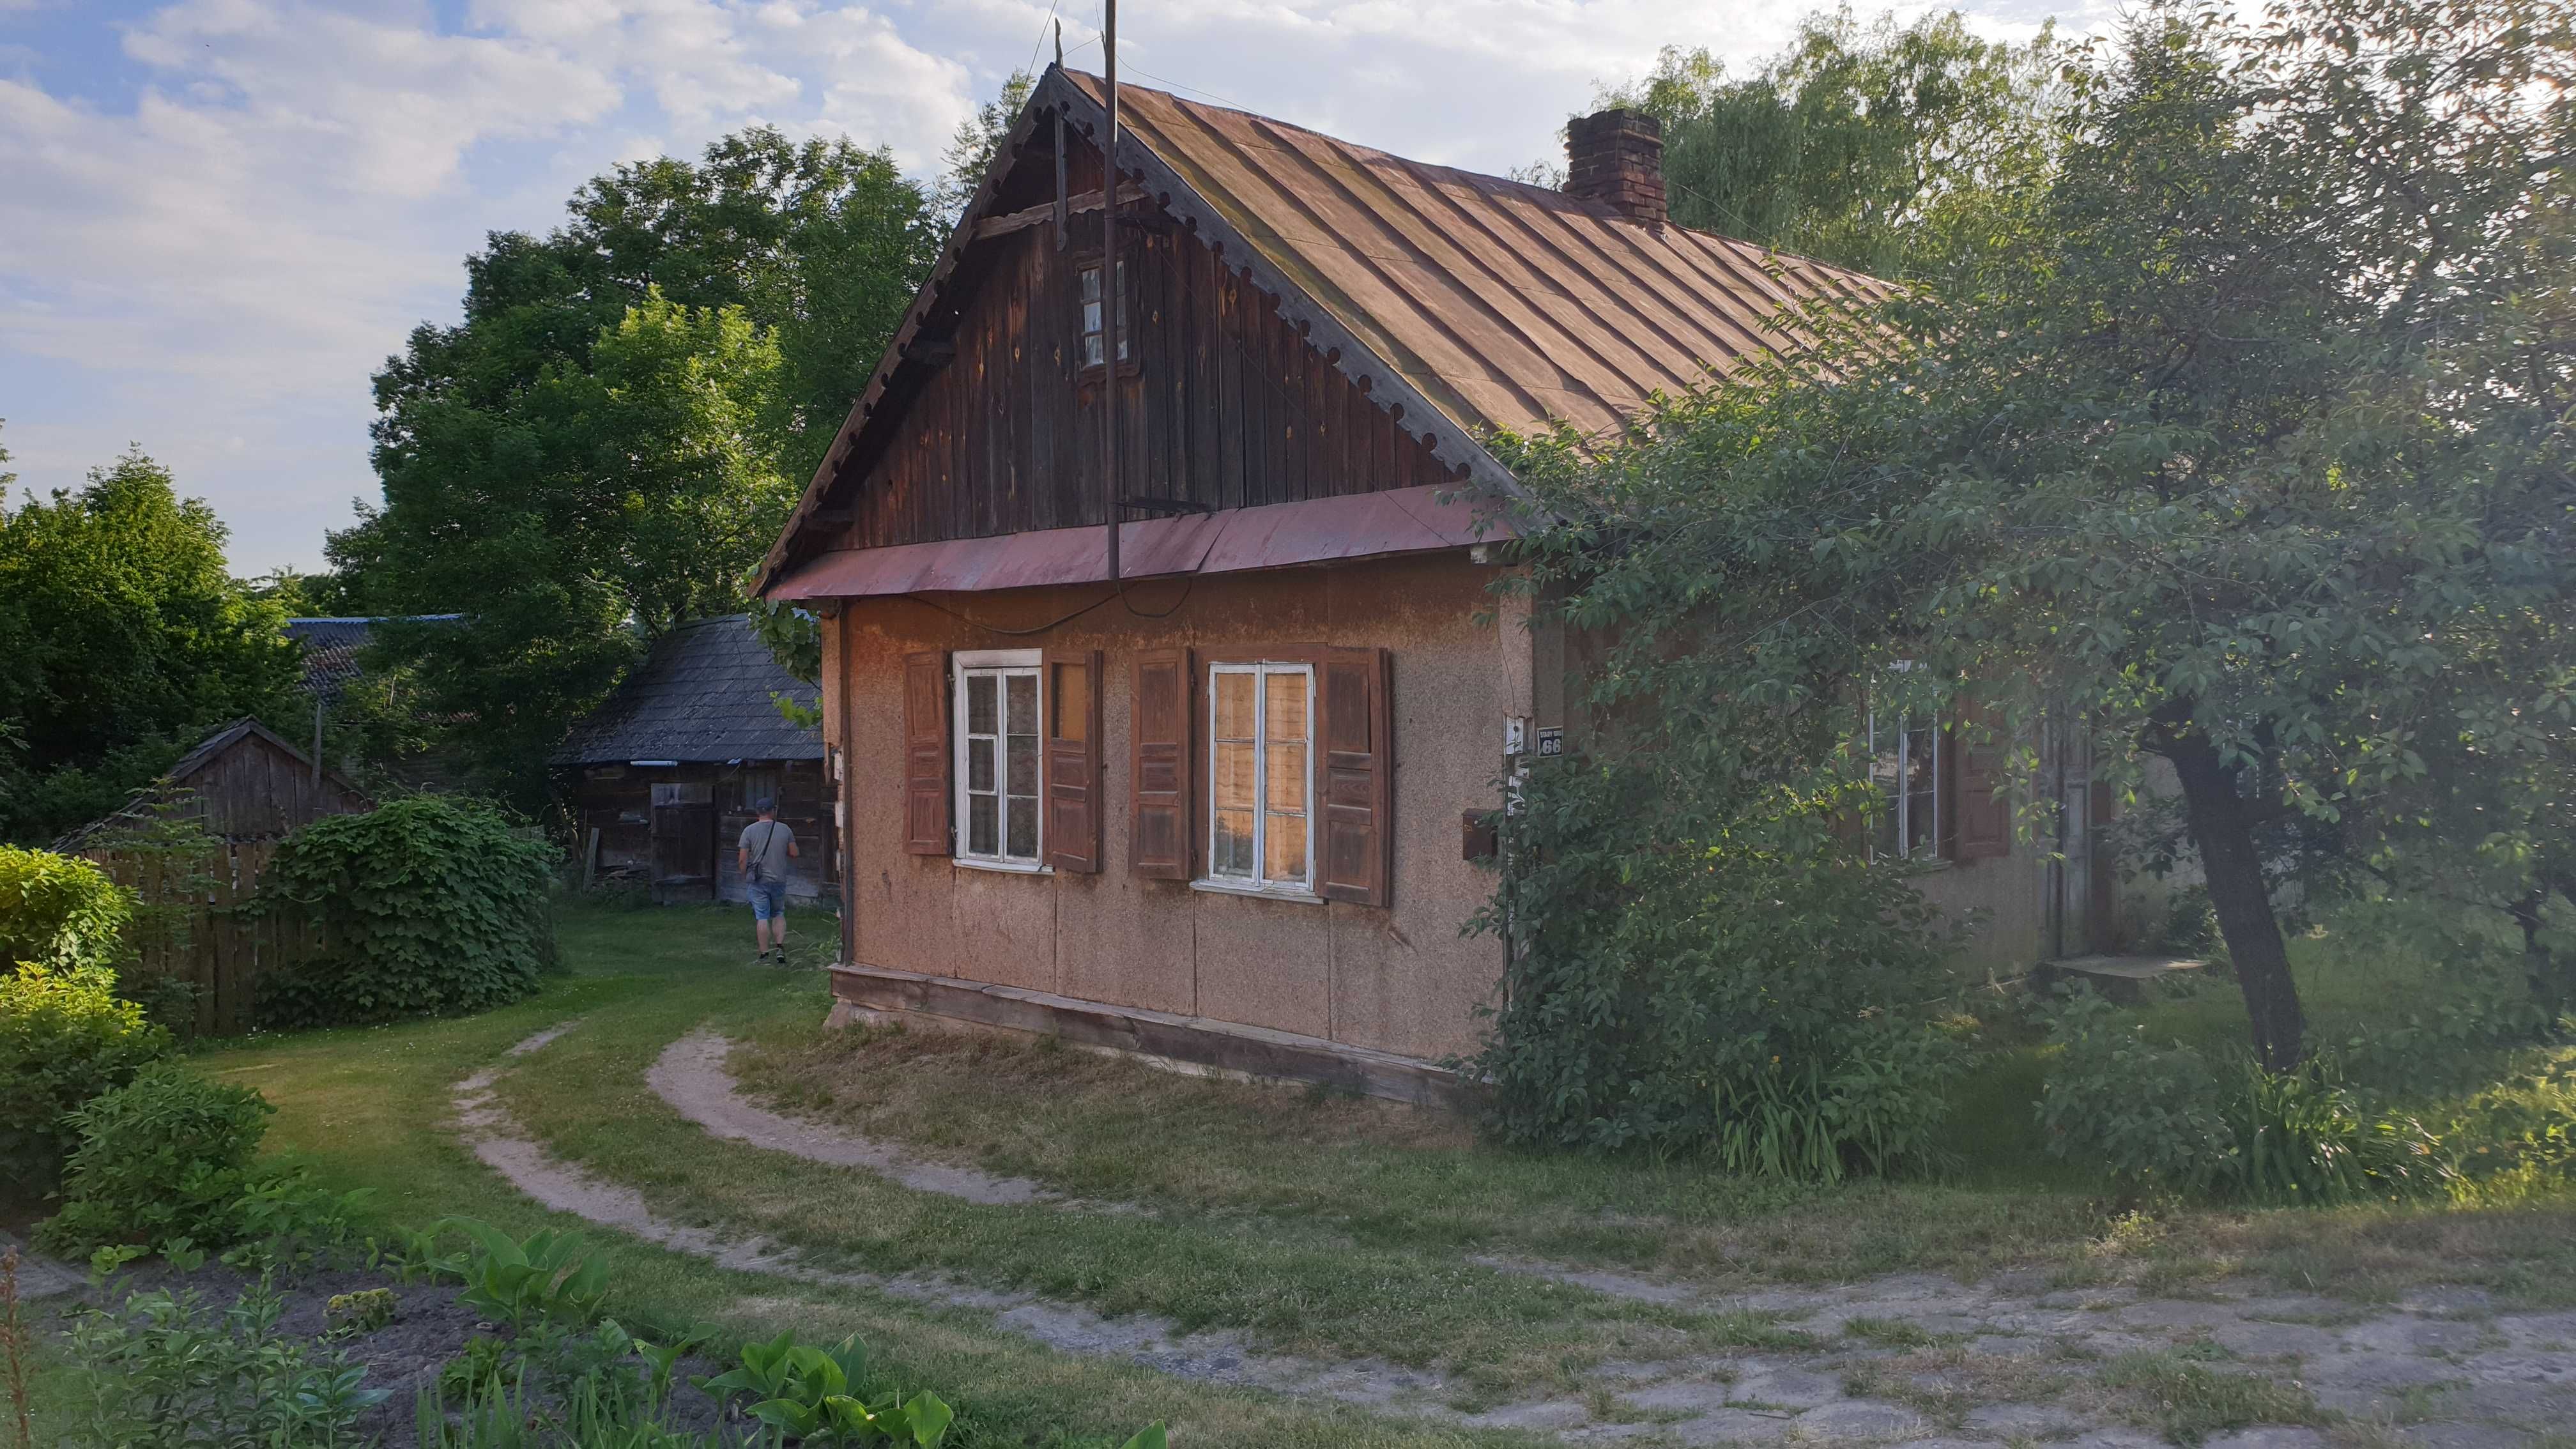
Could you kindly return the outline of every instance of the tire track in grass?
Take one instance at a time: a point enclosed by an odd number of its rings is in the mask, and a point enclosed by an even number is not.
[[[1179,1378],[1319,1396],[1350,1404],[1454,1422],[1471,1422],[1445,1406],[1460,1387],[1448,1376],[1373,1359],[1332,1362],[1252,1351],[1239,1333],[1177,1330],[1171,1322],[1144,1314],[1115,1318],[1025,1292],[982,1289],[936,1273],[882,1275],[817,1267],[770,1241],[676,1223],[657,1215],[635,1189],[602,1180],[554,1157],[535,1141],[499,1100],[496,1085],[511,1063],[540,1049],[578,1024],[568,1021],[512,1046],[503,1060],[459,1080],[451,1098],[463,1139],[480,1161],[538,1204],[727,1269],[820,1286],[859,1288],[918,1303],[987,1312],[996,1326],[1065,1353],[1120,1358]]]

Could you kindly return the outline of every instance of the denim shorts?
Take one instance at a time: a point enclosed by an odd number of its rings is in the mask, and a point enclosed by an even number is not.
[[[783,881],[746,883],[746,894],[758,922],[784,918],[788,883]]]

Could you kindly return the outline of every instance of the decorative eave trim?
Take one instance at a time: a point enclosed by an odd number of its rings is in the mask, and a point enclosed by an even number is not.
[[[1383,411],[1402,405],[1406,416],[1399,424],[1440,450],[1455,440],[1470,484],[1479,486],[1540,517],[1546,510],[1474,432],[1403,377],[1393,364],[1281,269],[1131,130],[1122,130],[1112,172],[1143,176],[1152,199],[1203,244],[1220,247],[1218,260],[1253,285],[1280,298],[1277,313],[1300,332],[1308,346]],[[990,209],[997,189],[1042,115],[1058,107],[1095,145],[1107,111],[1057,65],[1049,65],[1001,144],[864,391],[857,399],[755,577],[752,594],[763,597],[788,559],[789,546],[814,515],[953,274]],[[1410,427],[1417,419],[1438,419],[1434,427]]]

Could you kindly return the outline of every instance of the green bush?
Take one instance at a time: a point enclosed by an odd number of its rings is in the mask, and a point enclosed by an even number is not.
[[[81,1255],[103,1247],[131,1245],[164,1252],[225,1247],[243,1231],[240,1204],[253,1185],[252,1161],[273,1109],[254,1089],[213,1083],[174,1063],[149,1068],[129,1084],[97,1097],[72,1115],[81,1138],[66,1167],[63,1210],[38,1229],[39,1244],[58,1254]]]
[[[301,912],[320,928],[325,949],[315,962],[262,982],[262,1014],[275,1024],[301,1026],[476,1012],[532,994],[554,957],[547,905],[555,857],[547,844],[516,835],[497,811],[481,802],[425,794],[395,801],[368,813],[326,818],[302,828],[283,843],[262,886],[263,908]]]
[[[388,1393],[364,1387],[366,1368],[341,1350],[323,1350],[278,1331],[283,1302],[263,1279],[221,1312],[210,1309],[193,1293],[154,1291],[132,1295],[117,1310],[92,1309],[75,1320],[70,1334],[66,1442],[81,1449],[123,1449],[144,1444],[173,1449],[320,1449],[361,1443],[356,1426]]]
[[[13,1180],[48,1186],[80,1137],[66,1115],[101,1094],[127,1084],[145,1067],[169,1057],[175,1048],[168,1031],[148,1021],[143,1008],[116,995],[113,973],[97,967],[60,971],[27,964],[0,976],[0,1170]]]
[[[2139,1023],[2093,993],[2078,990],[2049,1014],[2049,1034],[2056,1056],[2037,1109],[2049,1151],[2061,1157],[2096,1164],[2123,1181],[2197,1196],[2276,1204],[2325,1204],[2419,1196],[2446,1190],[2458,1177],[2437,1139],[2412,1115],[2378,1109],[2344,1083],[2333,1054],[2317,1051],[2296,1071],[2274,1073],[2245,1057],[2218,1058],[2179,1043],[2160,1048],[2147,1040]]]
[[[1657,803],[1669,780],[1651,769],[1569,767],[1534,774],[1504,830],[1513,867],[1479,926],[1510,936],[1513,952],[1494,1032],[1471,1069],[1494,1082],[1493,1125],[1508,1141],[1605,1149],[1710,1150],[1737,1171],[1815,1178],[1925,1164],[1959,1054],[1924,1009],[1950,991],[1943,964],[1949,938],[1899,868],[1864,863],[1812,813],[1782,822],[1677,820]]]
[[[132,914],[132,895],[87,860],[0,844],[0,967],[23,962],[59,970],[115,965],[124,951],[124,930]]]

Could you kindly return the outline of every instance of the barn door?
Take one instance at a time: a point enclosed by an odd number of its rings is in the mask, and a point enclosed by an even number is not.
[[[715,888],[714,851],[714,813],[711,784],[707,782],[656,783],[652,788],[653,891],[657,900],[712,899]]]

